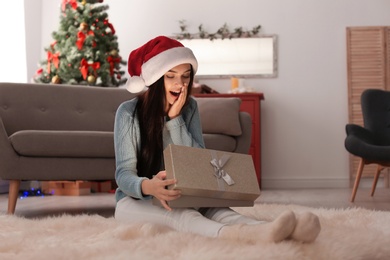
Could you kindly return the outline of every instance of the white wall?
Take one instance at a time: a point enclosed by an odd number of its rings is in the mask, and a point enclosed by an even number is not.
[[[119,38],[120,54],[126,59],[131,50],[139,46],[151,38],[161,34],[170,35],[179,32],[178,20],[185,19],[191,32],[196,32],[198,25],[202,24],[207,31],[213,32],[226,23],[232,28],[239,26],[250,29],[258,24],[262,25],[261,32],[267,34],[277,34],[279,38],[279,70],[278,77],[274,79],[250,79],[245,82],[266,96],[262,106],[262,170],[263,188],[320,187],[349,187],[349,169],[348,154],[344,148],[345,126],[348,120],[346,58],[346,26],[390,25],[390,0],[316,0],[297,0],[293,1],[281,0],[247,0],[243,1],[225,0],[202,0],[192,1],[170,0],[161,1],[149,0],[104,0],[110,6],[109,19],[116,29]],[[29,55],[36,55],[39,51],[44,58],[43,48],[52,42],[51,33],[57,29],[61,0],[42,0],[42,9],[36,11],[42,14],[41,28],[35,28],[38,36],[34,38],[37,42],[41,41],[41,46],[32,45],[28,50]],[[230,87],[230,81],[226,79],[200,81],[222,92],[227,92]],[[29,60],[29,73],[31,77],[36,72],[36,61]]]
[[[43,29],[42,22],[43,13],[42,10],[42,5],[41,1],[36,1],[24,0],[25,4],[25,26],[26,30],[27,62],[28,75],[27,73],[27,82],[32,82],[32,78],[35,74],[38,68],[39,63],[42,58],[41,55],[43,55],[43,49],[41,41],[42,27]]]

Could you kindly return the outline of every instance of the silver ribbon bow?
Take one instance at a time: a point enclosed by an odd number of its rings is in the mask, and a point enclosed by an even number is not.
[[[229,186],[234,184],[235,183],[233,179],[230,176],[223,168],[224,166],[230,158],[230,155],[224,154],[218,161],[217,156],[217,155],[215,151],[211,151],[212,159],[210,162],[212,165],[214,169],[214,175],[217,179],[219,188],[221,190],[225,190],[224,185],[222,179],[226,182]]]

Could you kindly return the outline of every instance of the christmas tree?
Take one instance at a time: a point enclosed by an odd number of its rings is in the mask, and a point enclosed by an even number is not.
[[[107,13],[108,5],[102,4],[103,0],[62,0],[61,8],[60,23],[58,31],[52,33],[53,41],[45,50],[47,54],[47,58],[40,63],[40,67],[34,77],[34,82],[39,83],[68,84],[86,85],[107,87],[118,86],[125,84],[126,80],[123,76],[125,72],[121,70],[121,65],[126,65],[126,61],[123,61],[119,53],[117,38],[113,25],[109,22]]]

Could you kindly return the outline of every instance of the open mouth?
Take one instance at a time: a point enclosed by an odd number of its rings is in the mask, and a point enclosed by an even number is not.
[[[181,92],[181,91],[176,92],[172,91],[170,91],[171,94],[176,97],[180,97],[179,96]]]

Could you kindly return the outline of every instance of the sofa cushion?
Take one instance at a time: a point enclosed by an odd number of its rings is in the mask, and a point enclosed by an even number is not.
[[[224,151],[229,152],[233,152],[236,148],[236,139],[233,137],[227,135],[215,134],[203,134],[204,141],[205,143],[205,147],[208,149]]]
[[[239,119],[239,112],[241,101],[241,99],[235,97],[227,98],[215,98],[205,97],[203,98],[195,98],[198,104],[203,133],[214,134],[222,134],[234,136],[238,136],[242,134],[241,125]]]
[[[11,143],[14,149],[18,154],[23,156],[48,157],[84,157],[115,158],[113,132],[89,131],[58,131],[36,130],[23,130],[15,133],[9,137]]]

